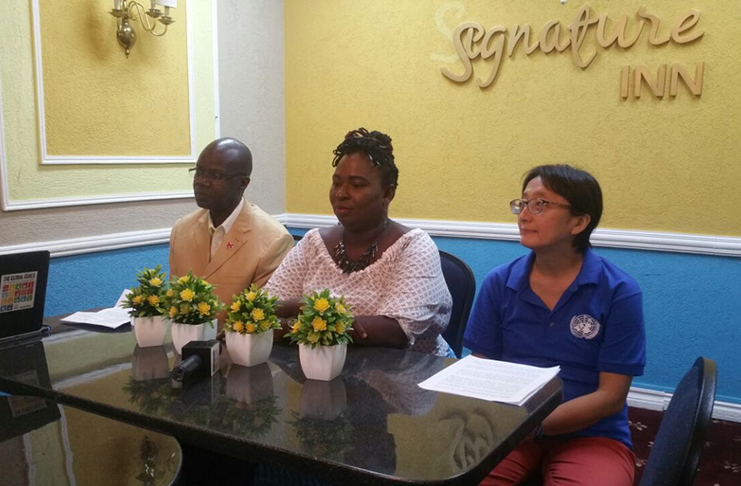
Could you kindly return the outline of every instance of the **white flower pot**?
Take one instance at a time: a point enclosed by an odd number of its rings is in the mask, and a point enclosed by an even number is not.
[[[272,397],[274,392],[272,373],[268,365],[264,364],[249,368],[234,365],[229,368],[226,383],[226,395],[231,398],[237,401],[249,404],[254,403],[262,399]]]
[[[304,417],[317,418],[325,420],[331,420],[339,416],[346,407],[347,403],[347,396],[344,382],[341,378],[330,381],[325,381],[307,380],[304,382],[299,401],[299,416]]]
[[[317,346],[313,348],[307,345],[299,344],[299,356],[302,369],[307,379],[326,381],[331,381],[341,373],[346,358],[347,342],[332,346]]]
[[[192,341],[199,341],[215,339],[216,335],[217,319],[212,320],[213,330],[208,323],[196,325],[172,323],[171,328],[172,340],[175,350],[178,354],[182,354],[182,347]]]
[[[138,345],[142,348],[159,346],[163,346],[166,336],[168,323],[163,317],[159,316],[153,317],[132,317],[131,322],[132,328]]]
[[[132,365],[132,376],[135,381],[144,381],[162,378],[167,378],[170,374],[168,359],[166,350],[164,346],[142,348],[138,346],[134,349]]]
[[[268,359],[273,345],[273,329],[259,334],[241,334],[237,332],[226,332],[226,346],[232,362],[238,365],[249,367],[265,363]]]

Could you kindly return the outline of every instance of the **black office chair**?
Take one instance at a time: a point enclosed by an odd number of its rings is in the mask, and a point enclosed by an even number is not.
[[[711,419],[715,398],[717,374],[715,361],[700,356],[686,374],[677,387],[662,420],[644,471],[638,486],[691,486],[694,480],[701,453],[705,443],[705,439]],[[528,479],[523,486],[536,486],[542,484],[539,477]]]
[[[676,389],[662,420],[644,471],[639,486],[689,486],[693,484],[697,468],[711,418],[715,399],[717,376],[716,363],[711,359],[700,357],[683,378]]]
[[[442,335],[459,358],[461,357],[463,336],[468,320],[476,289],[475,277],[469,266],[461,259],[447,252],[440,251],[442,271],[453,301],[453,306],[448,326]]]

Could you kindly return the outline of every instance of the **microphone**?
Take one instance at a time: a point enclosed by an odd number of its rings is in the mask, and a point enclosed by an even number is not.
[[[186,378],[194,372],[201,366],[202,362],[201,358],[197,355],[191,355],[191,356],[181,362],[181,363],[174,367],[171,373],[172,379],[178,382],[182,382]]]
[[[181,383],[187,380],[203,378],[207,378],[214,375],[219,367],[219,341],[215,340],[207,341],[192,341],[182,347],[182,362],[175,366],[171,373],[171,377],[174,382]]]

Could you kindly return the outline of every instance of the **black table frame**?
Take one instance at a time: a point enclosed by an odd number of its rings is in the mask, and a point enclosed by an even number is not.
[[[519,428],[515,430],[476,466],[455,476],[440,480],[414,480],[373,472],[346,464],[320,460],[309,455],[280,449],[272,446],[188,424],[159,417],[150,416],[108,404],[101,403],[41,386],[20,383],[0,376],[0,390],[10,394],[36,396],[54,400],[66,405],[114,419],[169,434],[185,444],[206,449],[241,460],[254,460],[255,452],[259,454],[264,463],[278,465],[302,474],[306,474],[338,484],[377,485],[381,484],[440,485],[452,486],[477,484],[539,424],[562,402],[562,382],[557,376],[535,394],[525,405],[536,403],[541,404],[528,411],[528,415]],[[456,361],[448,358],[446,365]]]

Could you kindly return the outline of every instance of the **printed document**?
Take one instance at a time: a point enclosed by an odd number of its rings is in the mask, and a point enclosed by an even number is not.
[[[66,322],[84,324],[95,325],[112,329],[115,329],[130,322],[129,310],[120,306],[129,290],[127,289],[122,293],[114,307],[103,309],[97,312],[77,312],[62,319],[62,322]]]
[[[543,368],[500,361],[479,358],[470,355],[441,371],[419,384],[420,388],[486,400],[518,405],[522,405],[537,391],[559,373],[561,367]]]

